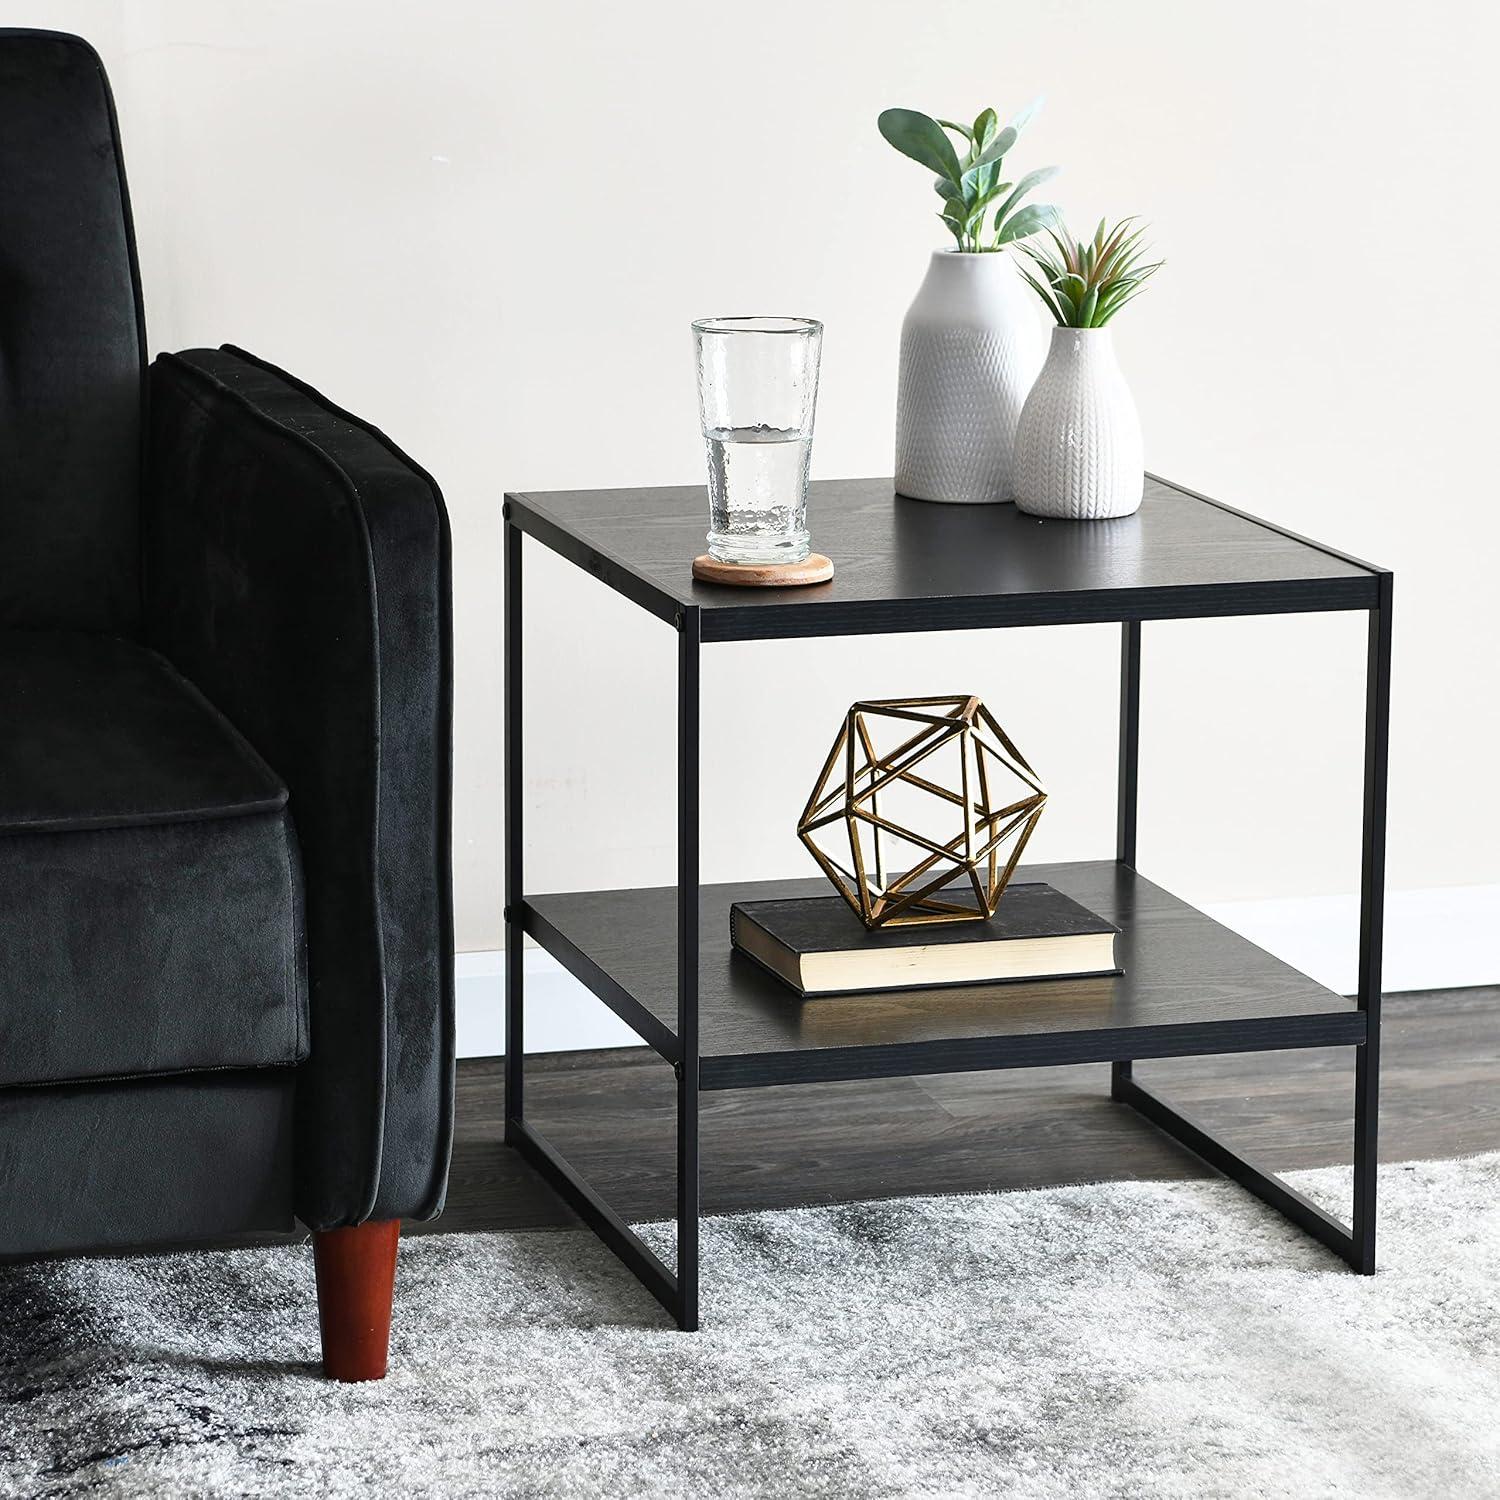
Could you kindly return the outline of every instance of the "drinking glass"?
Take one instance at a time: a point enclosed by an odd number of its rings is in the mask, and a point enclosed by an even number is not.
[[[710,508],[709,555],[721,563],[758,565],[802,562],[810,553],[810,536],[807,526],[807,489],[823,327],[817,320],[792,317],[718,317],[693,322],[702,430],[707,452]]]

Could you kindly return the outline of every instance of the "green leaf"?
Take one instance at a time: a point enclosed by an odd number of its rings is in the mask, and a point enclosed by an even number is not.
[[[998,128],[998,118],[993,108],[985,108],[976,119],[973,126],[972,137],[981,152],[989,146]]]
[[[1079,302],[1078,315],[1078,326],[1085,328],[1092,326],[1099,295],[1097,288],[1091,288]]]
[[[1134,277],[1120,282],[1112,289],[1107,307],[1102,297],[1099,311],[1096,315],[1095,326],[1103,326],[1119,309],[1142,291],[1146,282],[1164,262],[1157,262],[1144,268]]]
[[[945,199],[953,193],[954,185],[952,181],[946,177],[941,176],[933,179],[933,189],[941,197]]]
[[[1143,256],[1146,248],[1141,242],[1145,230],[1145,226],[1120,240],[1111,253],[1111,266],[1122,274],[1130,272]],[[1116,234],[1124,230],[1123,222]]]
[[[1058,173],[1059,169],[1055,166],[1038,169],[1024,175],[1016,184],[1010,195],[1000,207],[995,220],[995,229],[998,234],[1007,215],[1026,194]]]
[[[997,184],[980,191],[971,198],[970,205],[972,211],[981,212],[985,211],[994,200],[1010,184]]]
[[[997,218],[996,227],[997,243],[1006,244],[1025,238],[1056,225],[1061,220],[1056,205],[1042,204],[1022,207],[1001,224],[1000,219],[1005,210],[1003,206]]]
[[[1052,295],[1050,289],[1022,267],[1021,274],[1041,298],[1056,322],[1062,324],[1064,320],[1062,312]]]
[[[1139,238],[1143,230],[1138,230],[1132,235],[1127,233],[1128,226],[1131,221],[1126,219],[1117,224],[1113,232],[1109,234],[1107,239],[1101,239],[1096,233],[1096,240],[1100,245],[1100,259],[1109,259],[1126,254],[1133,242]],[[1104,227],[1101,221],[1100,232]]]
[[[1018,135],[1039,111],[1044,102],[1044,96],[1038,96],[1014,117],[1008,127]]]
[[[1043,280],[1050,286],[1055,285],[1062,274],[1061,270],[1051,258],[1037,251],[1032,245],[1020,244],[1018,248],[1022,254],[1033,262],[1041,273]]]
[[[975,159],[963,173],[966,178],[993,162],[998,163],[1015,142],[1017,134],[1012,128],[1008,127],[997,132],[987,146]]]
[[[878,116],[878,127],[883,137],[897,150],[931,170],[948,178],[959,187],[962,174],[953,145],[937,121],[921,112],[903,109],[887,109]]]
[[[962,123],[944,119],[940,119],[936,122],[943,128],[962,134],[966,139],[973,141],[974,134],[970,127]]]
[[[1111,320],[1122,307],[1134,299],[1140,292],[1142,288],[1138,286],[1125,296],[1120,298],[1111,305],[1107,311],[1096,315],[1094,327],[1103,327]]]
[[[1099,296],[1095,313],[1095,326],[1102,326],[1117,308],[1125,302],[1137,287],[1138,283],[1126,282],[1113,285]]]

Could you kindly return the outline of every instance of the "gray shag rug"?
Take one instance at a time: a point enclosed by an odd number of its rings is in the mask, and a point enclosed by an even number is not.
[[[988,1196],[897,1201],[720,1218],[703,1225],[705,1331],[679,1335],[593,1237],[578,1231],[416,1237],[403,1246],[392,1373],[383,1384],[344,1388],[317,1378],[312,1257],[302,1248],[37,1264],[0,1269],[0,1492],[8,1496],[717,1496],[1236,1496],[1449,1497],[1500,1496],[1500,1155],[1382,1169],[1382,1271],[1361,1279],[1229,1183],[1114,1184]],[[1322,1200],[1347,1193],[1347,1173],[1321,1171],[1293,1179]]]

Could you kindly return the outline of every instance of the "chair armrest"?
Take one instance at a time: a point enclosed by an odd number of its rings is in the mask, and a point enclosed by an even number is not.
[[[158,356],[152,367],[144,538],[145,611],[149,638],[241,731],[286,782],[304,861],[312,1052],[298,1079],[297,1213],[314,1230],[393,1217],[430,1218],[442,1209],[451,1139],[454,1064],[451,863],[451,554],[446,513],[437,485],[377,431],[336,408],[309,387],[242,351],[229,347]]]

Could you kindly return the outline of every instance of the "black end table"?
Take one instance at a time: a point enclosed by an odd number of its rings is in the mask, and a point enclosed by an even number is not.
[[[689,564],[701,548],[707,501],[701,486],[507,495],[505,507],[506,1134],[687,1330],[698,1327],[699,1093],[704,1090],[1098,1061],[1112,1063],[1112,1093],[1368,1275],[1375,1270],[1377,1095],[1391,629],[1392,574],[1151,476],[1137,517],[1095,524],[1036,520],[1010,506],[950,507],[900,499],[889,480],[823,481],[812,486],[818,544],[838,565],[832,583],[796,590],[742,590],[694,583]],[[822,880],[699,886],[700,663],[707,642],[1109,621],[1122,623],[1116,859],[1024,867],[1018,878],[1045,880],[1120,926],[1121,977],[801,1001],[730,949],[727,912],[732,901],[823,890]],[[1141,623],[1151,619],[1359,610],[1369,613],[1358,993],[1354,1002],[1330,992],[1137,874],[1135,867]],[[678,878],[676,887],[527,896],[522,871],[522,536],[533,537],[675,629],[678,649]],[[677,1082],[677,1267],[666,1265],[524,1116],[522,934],[533,937],[673,1066]],[[1132,1079],[1134,1059],[1333,1045],[1356,1048],[1353,1223],[1349,1228]]]

